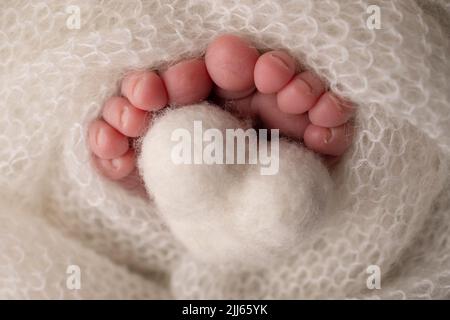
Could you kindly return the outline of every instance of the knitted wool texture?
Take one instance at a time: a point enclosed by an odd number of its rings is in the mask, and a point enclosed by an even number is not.
[[[256,1],[209,0],[203,1],[47,1],[24,1],[2,1],[0,8],[0,228],[0,298],[358,298],[450,298],[450,178],[449,51],[449,4],[445,1],[336,0]],[[294,143],[280,142],[280,174],[265,181],[254,174],[222,186],[230,174],[217,167],[192,166],[181,174],[172,166],[160,167],[162,161],[144,156],[149,149],[164,156],[165,146],[153,140],[171,127],[187,127],[195,117],[220,127],[239,126],[237,120],[213,107],[195,106],[163,113],[145,138],[143,159],[148,159],[149,169],[144,170],[145,181],[160,178],[163,183],[153,186],[149,183],[150,199],[103,178],[93,169],[86,140],[87,124],[99,114],[103,102],[118,91],[119,81],[128,70],[163,67],[185,58],[200,56],[209,42],[221,33],[234,33],[251,41],[260,49],[284,49],[323,78],[336,93],[352,100],[358,107],[355,142],[330,177],[310,153]],[[212,217],[223,211],[222,202],[214,203],[220,184],[228,193],[238,192],[243,183],[256,186],[262,192],[235,194],[232,210],[225,212],[238,218],[242,212],[254,215],[259,202],[271,204],[271,216],[283,212],[285,203],[290,201],[299,214],[288,213],[290,222],[305,214],[293,188],[307,192],[315,182],[319,185],[327,180],[330,187],[325,197],[313,200],[326,203],[318,207],[312,229],[302,228],[302,239],[280,240],[283,233],[274,228],[274,241],[247,239],[255,247],[246,248],[258,258],[277,251],[277,243],[281,243],[280,253],[263,265],[231,262],[237,258],[213,253],[206,257],[189,244],[190,234],[180,233],[174,222],[186,220],[183,211],[169,210],[167,204],[180,208],[201,197],[196,185],[210,193],[203,198]],[[366,285],[367,267],[377,265],[381,271],[381,290],[369,290]],[[81,289],[68,290],[66,272],[69,265],[78,265],[81,271]],[[368,5],[379,5],[382,29],[368,29]],[[67,20],[73,12],[69,5],[77,5],[80,10],[80,29],[68,29]],[[306,163],[311,166],[310,183],[295,180],[307,171]],[[180,181],[186,182],[186,174],[192,175],[189,185],[174,185]],[[171,196],[164,188],[182,188]],[[212,169],[216,179],[204,179]],[[216,229],[227,234],[231,229]],[[178,213],[183,219],[173,219]]]

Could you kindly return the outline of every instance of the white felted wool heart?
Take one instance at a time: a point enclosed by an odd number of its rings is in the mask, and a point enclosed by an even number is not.
[[[265,164],[217,164],[194,164],[194,152],[190,154],[191,163],[187,164],[175,161],[174,156],[180,144],[179,135],[180,130],[189,134],[193,141],[199,138],[198,126],[201,122],[203,138],[213,128],[223,133],[223,145],[226,145],[226,129],[247,128],[243,123],[218,107],[202,104],[167,111],[155,121],[143,140],[139,164],[147,189],[152,196],[163,218],[180,242],[199,259],[213,263],[242,262],[248,265],[266,263],[278,258],[295,246],[314,229],[314,225],[324,215],[328,197],[332,184],[327,170],[314,154],[296,143],[281,140],[279,144],[279,154],[272,149],[277,140],[268,141],[268,145],[273,154],[272,172],[264,171]],[[205,139],[195,145],[193,150],[203,151],[202,155],[207,155],[207,146],[212,144]],[[247,140],[246,147],[250,148],[252,143]]]

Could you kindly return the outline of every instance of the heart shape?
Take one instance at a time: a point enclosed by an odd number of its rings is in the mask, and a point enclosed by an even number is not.
[[[328,194],[332,188],[332,182],[327,170],[316,155],[297,143],[282,139],[279,142],[278,171],[271,175],[263,175],[263,164],[181,164],[174,160],[173,155],[178,143],[173,140],[174,135],[182,130],[195,138],[196,123],[201,123],[204,137],[210,128],[226,136],[226,130],[240,128],[244,130],[250,128],[246,124],[220,108],[206,103],[176,109],[169,109],[156,119],[142,141],[142,149],[139,161],[139,166],[148,191],[151,195],[163,218],[179,241],[198,258],[208,262],[221,263],[243,263],[247,265],[258,265],[269,262],[280,257],[312,232],[326,209]],[[206,150],[209,143],[203,141],[194,145],[193,150]],[[272,148],[276,140],[271,140],[266,144]],[[250,147],[252,143],[246,140],[246,148]]]

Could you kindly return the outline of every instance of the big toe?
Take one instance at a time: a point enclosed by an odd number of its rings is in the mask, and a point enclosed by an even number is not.
[[[224,35],[219,37],[208,46],[206,53],[205,60],[207,69],[213,81],[218,88],[218,94],[222,97],[236,99],[244,97],[252,93],[255,87],[254,78],[254,69],[259,56],[258,50],[242,38],[232,35]]]

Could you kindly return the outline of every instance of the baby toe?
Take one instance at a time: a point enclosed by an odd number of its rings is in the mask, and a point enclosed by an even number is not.
[[[308,125],[304,133],[304,144],[310,149],[321,154],[333,156],[341,156],[348,149],[352,142],[353,132],[353,127],[351,123],[347,123],[338,127],[328,128],[320,127],[313,124]]]
[[[250,94],[254,88],[254,73],[255,65],[259,57],[259,54],[256,48],[252,47],[250,43],[239,37],[232,35],[223,35],[219,37],[208,46],[205,57],[205,61],[207,69],[214,83],[221,89],[222,97],[229,98],[229,91],[237,99]]]
[[[252,108],[257,114],[264,126],[269,129],[279,129],[281,134],[296,139],[302,139],[306,128],[309,124],[309,120],[307,114],[298,114],[300,115],[287,114],[280,111],[277,105],[276,95],[272,94],[271,95],[256,93],[252,100]]]
[[[120,97],[111,97],[105,104],[103,110],[103,119],[114,128],[127,137],[137,137],[141,135],[146,127],[146,126],[151,113],[138,109],[131,105],[127,99]]]
[[[161,75],[168,93],[169,103],[175,105],[182,105],[191,104],[206,99],[210,93],[212,88],[212,81],[208,73],[203,59],[193,59],[189,60],[183,61],[169,68],[165,71]]]
[[[345,123],[353,116],[354,112],[354,107],[349,103],[337,98],[334,94],[330,92],[325,92],[320,98],[316,104],[309,112],[309,117],[312,123],[317,126],[326,127],[336,127],[341,125]]]
[[[290,114],[298,114],[305,113],[313,107],[325,90],[325,86],[319,78],[309,71],[305,71],[297,75],[282,89],[277,93],[277,100],[279,108],[284,112]]]
[[[103,120],[94,120],[90,125],[88,131],[88,138],[90,147],[92,152],[97,156],[102,159],[113,159],[121,156],[126,153],[129,148],[129,142],[127,138]]]
[[[126,76],[122,82],[121,91],[124,96],[131,102],[131,104],[137,108],[148,111],[154,111],[162,108],[167,104],[168,100],[166,89],[162,80],[155,72],[147,71],[135,72]]]
[[[115,180],[119,180],[124,178],[131,174],[135,168],[135,154],[133,149],[129,149],[125,154],[119,157],[112,159],[102,159],[98,157],[94,156],[94,162],[97,168],[101,174],[110,179]]]
[[[280,90],[291,80],[295,73],[296,63],[292,57],[283,51],[272,51],[264,54],[257,60],[254,71],[254,79],[256,87],[261,93],[268,94],[276,93]]]

